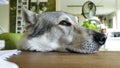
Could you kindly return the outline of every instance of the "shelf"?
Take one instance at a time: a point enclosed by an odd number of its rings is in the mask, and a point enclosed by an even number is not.
[[[22,7],[24,7],[28,9],[28,1],[30,0],[17,0],[17,4],[16,17],[16,33],[23,33],[24,31],[24,24],[22,11]]]

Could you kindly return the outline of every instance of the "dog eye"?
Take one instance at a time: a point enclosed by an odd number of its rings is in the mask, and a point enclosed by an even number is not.
[[[71,23],[67,21],[64,20],[59,23],[61,25],[67,26],[71,26]]]

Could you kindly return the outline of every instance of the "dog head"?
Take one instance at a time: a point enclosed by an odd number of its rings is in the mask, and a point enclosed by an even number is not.
[[[84,53],[92,53],[99,50],[100,47],[104,44],[106,40],[106,36],[105,35],[89,29],[85,28],[82,27],[78,22],[77,17],[74,16],[68,13],[58,11],[54,12],[46,12],[41,14],[37,14],[31,11],[24,9],[24,16],[26,24],[25,29],[26,29],[25,34],[26,37],[23,38],[26,38],[28,40],[35,39],[36,37],[37,41],[34,41],[35,45],[33,45],[32,47],[31,43],[29,43],[33,41],[27,41],[23,42],[27,45],[22,46],[23,50],[25,47],[32,50],[32,48],[33,46],[33,49],[38,51],[42,51],[41,48],[43,45],[43,47],[47,48],[48,47],[48,49],[45,50],[48,51],[49,51],[63,49],[67,51],[73,52]],[[48,41],[51,41],[48,43],[44,42],[46,40],[38,40],[44,36]],[[56,48],[51,44],[50,43],[55,43],[53,42],[57,43],[57,47]],[[34,46],[35,46],[38,45],[38,48],[35,49]],[[49,47],[53,47],[54,48],[49,50]],[[26,43],[28,42],[29,44]],[[25,46],[28,45],[30,46]],[[38,43],[39,41],[39,45]],[[41,42],[42,44],[41,46]],[[45,47],[46,45],[47,47]]]

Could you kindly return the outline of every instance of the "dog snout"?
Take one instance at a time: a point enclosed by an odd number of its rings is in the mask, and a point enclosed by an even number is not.
[[[105,42],[107,38],[108,37],[104,34],[95,32],[96,33],[92,36],[94,36],[94,40],[100,45],[106,44],[105,43]]]
[[[106,35],[102,35],[104,36],[100,37],[99,44],[101,45],[105,44],[106,38],[107,38]]]

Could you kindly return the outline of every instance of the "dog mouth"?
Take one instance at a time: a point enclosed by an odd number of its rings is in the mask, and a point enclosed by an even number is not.
[[[76,53],[88,54],[92,53],[96,53],[99,49],[101,46],[102,45],[100,45],[94,41],[88,40],[89,41],[85,41],[82,45],[82,48],[73,48],[69,47],[65,49],[69,52]]]
[[[67,51],[72,53],[76,53],[87,54],[96,53],[97,51],[98,50],[93,51],[83,50],[78,49],[74,49],[66,48]]]

